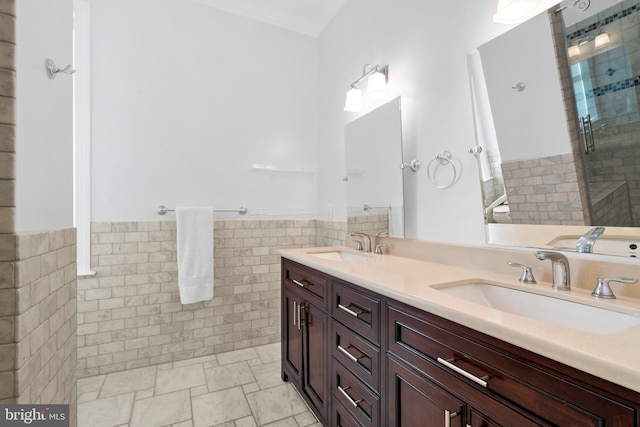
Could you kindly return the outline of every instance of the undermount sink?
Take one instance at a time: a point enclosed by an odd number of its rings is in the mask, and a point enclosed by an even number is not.
[[[633,239],[621,237],[607,236],[600,236],[593,244],[592,252],[602,254],[628,256],[636,256],[640,255],[638,249],[640,246],[638,239]],[[579,236],[563,236],[555,239],[548,243],[549,246],[555,249],[567,249],[575,251],[579,240]]]
[[[370,258],[370,256],[362,254],[352,252],[333,250],[334,251],[314,252],[309,252],[308,255],[323,259],[337,261],[346,261],[361,260]]]
[[[566,300],[500,286],[488,283],[466,283],[457,285],[433,287],[439,291],[470,302],[501,311],[554,324],[560,326],[598,334],[612,334],[640,324],[640,316],[622,313]]]

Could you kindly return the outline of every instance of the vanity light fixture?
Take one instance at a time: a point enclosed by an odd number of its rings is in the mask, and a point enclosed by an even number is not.
[[[607,45],[610,43],[610,38],[607,32],[602,31],[602,32],[598,34],[595,38],[595,48],[598,49]]]
[[[497,12],[493,18],[493,22],[500,23],[511,24],[517,22],[538,7],[540,0],[498,0],[498,5]]]
[[[355,86],[367,78],[367,95],[373,97],[384,97],[387,93],[388,71],[388,65],[383,66],[367,64],[363,68],[363,72],[362,76],[352,83],[350,88],[346,94],[346,100],[344,110],[351,112],[357,112],[361,110],[363,105],[363,98],[362,91]]]
[[[357,112],[361,110],[363,105],[363,101],[362,92],[353,85],[346,93],[346,100],[344,110],[351,112]]]
[[[568,56],[571,58],[576,57],[580,55],[580,49],[578,44],[577,44],[570,46],[568,49]]]

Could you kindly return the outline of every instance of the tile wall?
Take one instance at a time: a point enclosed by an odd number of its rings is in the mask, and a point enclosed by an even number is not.
[[[591,183],[592,215],[595,224],[605,224],[609,226],[618,226],[625,227],[632,223],[632,215],[630,203],[628,185],[627,181]]]
[[[76,306],[77,302],[76,232],[74,228],[50,231],[17,233],[15,237],[16,257],[15,270],[16,308],[15,337],[16,343],[15,362],[15,403],[45,404],[49,403],[70,404],[70,425],[75,425],[76,415]]]
[[[92,269],[98,272],[96,277],[80,279],[78,285],[78,378],[182,360],[280,341],[280,259],[276,251],[285,248],[340,245],[344,244],[345,224],[340,222],[308,220],[215,220],[214,227],[214,299],[186,306],[180,303],[177,281],[176,244],[176,223],[171,221],[92,223]]]
[[[348,217],[347,226],[348,232],[361,232],[372,236],[372,245],[374,244],[373,240],[373,236],[376,236],[380,231],[389,230],[389,215],[386,213],[371,213],[373,214],[351,215]],[[348,246],[352,246],[352,240],[350,237],[346,242]]]
[[[16,312],[14,278],[15,259],[14,240],[15,223],[14,219],[15,207],[15,22],[15,0],[0,0],[0,7],[0,403],[15,403],[15,355],[16,349],[14,328]]]
[[[582,202],[574,160],[571,154],[516,161],[503,162],[502,166],[505,185],[508,197],[512,223],[517,224],[547,224],[580,225],[586,224],[585,207]]]

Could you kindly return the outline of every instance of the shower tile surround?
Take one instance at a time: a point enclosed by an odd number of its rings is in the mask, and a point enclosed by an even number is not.
[[[626,46],[630,60],[631,76],[624,75],[614,80],[610,64],[619,60],[610,52],[605,49],[608,60],[601,66],[595,68],[596,87],[586,93],[587,97],[592,96],[596,98],[596,104],[599,108],[599,120],[594,122],[596,150],[584,157],[589,184],[599,188],[606,187],[617,188],[613,182],[627,181],[629,202],[631,206],[632,221],[626,225],[640,226],[640,148],[638,148],[638,132],[640,128],[640,111],[629,111],[627,103],[628,96],[640,100],[640,46],[637,42],[640,38],[640,1],[624,1],[621,6],[614,6],[587,20],[569,28],[566,39],[569,44],[583,37],[593,35],[604,29],[611,36],[612,47]],[[627,202],[621,200],[618,190],[611,198],[621,201],[616,210],[624,210]],[[575,60],[584,59],[580,57]]]
[[[180,303],[177,282],[176,243],[176,222],[169,221],[92,223],[92,269],[98,272],[96,277],[80,278],[78,284],[78,378],[176,361],[277,342],[280,338],[280,260],[276,250],[285,248],[344,245],[347,225],[343,222],[312,220],[215,220],[214,225],[214,298],[209,301],[186,305]]]

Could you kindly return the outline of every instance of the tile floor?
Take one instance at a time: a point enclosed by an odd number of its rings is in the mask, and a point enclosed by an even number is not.
[[[86,378],[78,379],[78,427],[160,427],[164,426],[181,427],[250,427],[259,426],[282,427],[322,427],[290,383],[282,382],[280,372],[280,343],[226,353]]]

